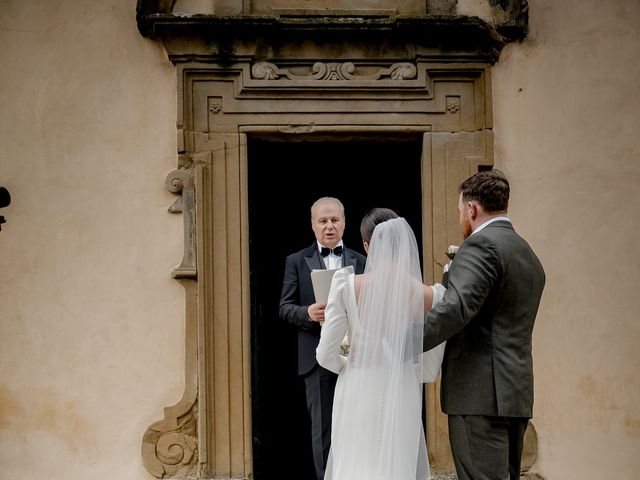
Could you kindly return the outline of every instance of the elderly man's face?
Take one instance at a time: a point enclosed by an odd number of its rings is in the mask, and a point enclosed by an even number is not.
[[[343,237],[345,226],[345,222],[344,213],[339,204],[331,200],[327,200],[319,203],[314,209],[312,216],[312,228],[319,243],[323,246],[329,248],[333,248]]]

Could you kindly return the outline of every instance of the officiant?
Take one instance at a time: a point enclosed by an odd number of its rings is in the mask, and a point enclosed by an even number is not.
[[[324,320],[325,303],[316,302],[311,281],[311,271],[315,269],[337,269],[352,265],[356,274],[363,274],[366,260],[363,255],[342,245],[345,226],[344,205],[335,197],[322,197],[311,206],[311,224],[316,240],[312,245],[288,256],[286,260],[279,310],[280,317],[298,327],[298,374],[304,378],[307,408],[310,416],[311,428],[312,452],[317,480],[323,479],[330,447],[333,398],[337,375],[319,366],[316,360],[316,349],[319,343],[321,324]]]

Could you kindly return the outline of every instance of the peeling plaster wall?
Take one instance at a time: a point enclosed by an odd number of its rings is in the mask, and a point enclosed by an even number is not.
[[[166,213],[175,197],[164,189],[164,174],[176,167],[176,73],[161,46],[139,35],[135,22],[135,0],[12,1],[0,4],[0,105],[0,184],[6,186],[12,195],[12,205],[0,211],[7,219],[0,232],[0,475],[1,479],[146,479],[150,477],[141,463],[140,444],[145,428],[162,417],[163,407],[179,401],[184,387],[184,294],[169,272],[182,260],[182,216]]]
[[[507,46],[493,72],[496,163],[512,180],[511,214],[516,226],[533,245],[547,270],[547,284],[534,334],[534,357],[536,397],[533,420],[539,436],[539,457],[534,469],[550,480],[563,479],[637,478],[640,467],[640,414],[637,407],[640,396],[640,327],[637,289],[640,284],[640,251],[637,238],[639,234],[640,178],[640,3],[634,0],[600,1],[590,0],[530,1],[530,35],[523,43]]]

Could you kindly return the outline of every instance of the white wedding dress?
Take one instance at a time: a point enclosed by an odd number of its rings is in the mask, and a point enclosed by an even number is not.
[[[332,422],[332,443],[324,480],[429,480],[429,468],[422,419],[422,400],[423,382],[434,382],[440,371],[445,343],[428,352],[422,353],[422,330],[424,314],[423,288],[413,233],[402,218],[381,223],[374,231],[359,299],[356,301],[355,276],[345,269],[338,270],[333,278],[316,358],[320,365],[339,374],[335,392]],[[398,254],[398,246],[393,242],[393,252],[384,247],[388,238],[376,238],[382,225],[384,233],[399,235],[409,244],[410,255]],[[433,287],[433,305],[443,297],[444,287],[437,285]],[[349,357],[339,353],[346,333],[350,340]],[[414,270],[409,276],[405,271],[408,267]]]

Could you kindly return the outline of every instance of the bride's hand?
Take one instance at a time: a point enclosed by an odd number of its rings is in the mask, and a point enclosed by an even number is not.
[[[432,286],[424,286],[424,306],[425,312],[429,311],[434,305],[441,301],[444,296],[446,289],[441,283],[436,283]]]

